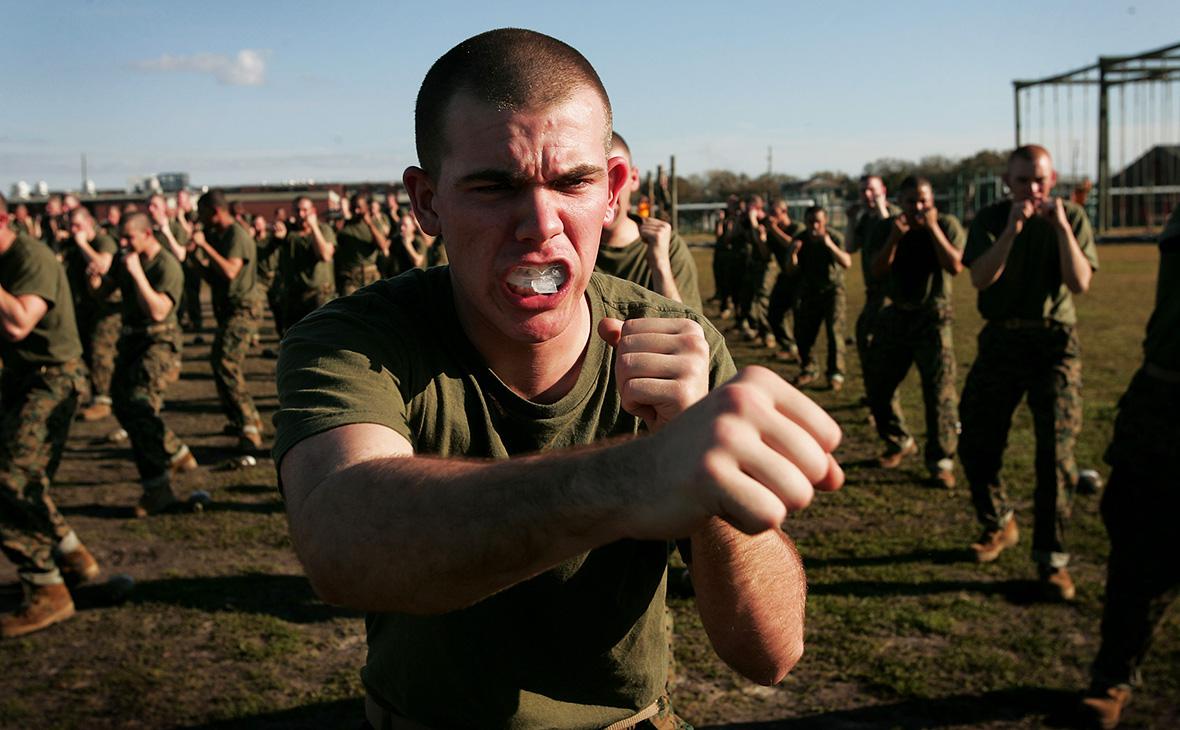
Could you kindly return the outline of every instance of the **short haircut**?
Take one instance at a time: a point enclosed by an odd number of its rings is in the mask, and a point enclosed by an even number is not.
[[[165,197],[162,193],[156,192],[149,195],[146,199],[145,204],[150,206],[153,200],[159,198],[166,203],[167,201]]]
[[[1037,144],[1029,144],[1018,147],[1011,152],[1006,163],[1009,165],[1014,161],[1018,159],[1035,163],[1037,159],[1043,156],[1047,158],[1052,162],[1052,157],[1049,152],[1044,146]]]
[[[628,144],[622,136],[617,131],[613,131],[612,134],[610,147],[608,152],[612,152],[619,149],[627,159],[630,165],[632,158],[632,154]]]
[[[826,209],[820,205],[812,205],[806,209],[805,214],[805,218],[813,219],[820,213],[826,213]]]
[[[869,184],[873,179],[880,181],[884,186],[884,181],[881,175],[875,174],[863,174],[859,179],[859,183],[865,185]]]
[[[305,200],[312,202],[310,196],[302,194],[295,197],[293,201],[293,208],[297,209],[302,201]]]
[[[504,28],[485,32],[465,40],[438,59],[427,73],[418,93],[415,110],[415,137],[420,166],[433,178],[439,175],[442,159],[446,152],[446,114],[451,101],[459,94],[464,92],[500,111],[515,111],[532,107],[546,108],[567,100],[580,88],[590,88],[599,96],[605,109],[606,123],[603,133],[603,148],[609,152],[612,121],[610,101],[599,76],[586,58],[572,47],[554,38],[534,31],[514,28]]]
[[[151,230],[151,223],[146,213],[137,211],[130,214],[123,219],[121,225],[123,231],[132,230],[143,232]]]
[[[202,195],[198,201],[198,208],[214,211],[229,211],[229,204],[223,190],[218,188],[213,188]]]
[[[88,221],[93,222],[93,217],[88,209],[84,206],[81,205],[71,211],[70,214],[72,219],[80,219],[84,221]]]
[[[908,190],[915,190],[924,186],[933,188],[931,182],[926,178],[922,176],[910,175],[903,180],[900,185],[900,192],[904,193]]]
[[[357,210],[361,202],[369,202],[370,198],[369,194],[362,191],[358,191],[353,194],[349,200],[353,210]]]

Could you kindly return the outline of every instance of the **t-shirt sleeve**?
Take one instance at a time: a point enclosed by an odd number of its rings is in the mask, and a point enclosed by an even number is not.
[[[403,376],[397,372],[405,368],[396,354],[398,347],[387,331],[379,332],[345,311],[321,310],[294,326],[284,338],[276,372],[279,408],[275,418],[276,434],[273,456],[277,466],[290,448],[310,436],[348,424],[371,423],[385,426],[414,442],[407,418],[407,406],[399,387]]]
[[[57,287],[57,273],[52,267],[61,265],[46,255],[45,257],[27,257],[20,264],[16,275],[9,288],[9,293],[14,296],[35,295],[44,300],[50,309],[54,306]]]
[[[167,262],[173,265],[163,267],[159,280],[154,286],[157,292],[164,294],[169,297],[175,306],[180,300],[183,294],[184,280],[183,270],[180,264],[174,258]]]
[[[944,234],[953,247],[962,252],[967,244],[967,234],[959,220],[953,216],[948,216],[944,219],[942,227]]]
[[[227,259],[239,258],[248,263],[251,258],[248,242],[245,240],[249,235],[235,225],[228,249],[223,255]]]
[[[96,237],[92,245],[95,251],[99,253],[113,255],[118,252],[119,244],[110,236],[100,232]]]

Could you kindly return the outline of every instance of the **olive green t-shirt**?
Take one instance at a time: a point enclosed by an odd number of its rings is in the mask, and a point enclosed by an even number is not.
[[[844,287],[844,268],[839,263],[834,253],[828,248],[823,239],[814,237],[809,230],[797,237],[802,243],[797,255],[800,274],[800,283],[803,291],[815,293]],[[837,247],[843,247],[843,235],[829,229],[828,233]]]
[[[894,303],[909,307],[922,306],[933,308],[949,303],[952,291],[952,275],[942,267],[935,251],[936,244],[932,232],[918,226],[911,226],[910,230],[899,240],[893,262],[888,275],[881,282],[885,295]],[[872,262],[886,245],[893,227],[892,218],[876,221],[862,250],[862,256]],[[939,227],[951,245],[960,251],[964,249],[967,238],[966,231],[956,217],[948,214],[939,214],[937,219]]]
[[[646,257],[647,244],[640,238],[623,247],[599,246],[595,270],[638,284],[648,289],[653,287],[653,276]],[[669,263],[676,286],[685,303],[698,311],[702,310],[696,265],[683,239],[678,234],[672,236],[669,246]]]
[[[1172,213],[1160,237],[1160,262],[1155,307],[1147,326],[1147,334],[1144,346],[1146,362],[1171,371],[1180,372],[1180,205]]]
[[[270,285],[274,280],[278,271],[278,263],[285,240],[269,234],[260,240],[256,239],[256,253],[258,257],[257,270],[259,282]]]
[[[360,218],[354,218],[341,229],[337,237],[337,245],[334,257],[334,264],[337,272],[343,272],[367,265],[376,265],[380,250],[368,225]]]
[[[334,276],[333,261],[320,259],[313,234],[304,234],[301,230],[290,230],[280,248],[278,270],[283,282],[283,288],[287,295],[298,297],[304,293],[325,286],[334,286]],[[320,231],[326,241],[334,246],[337,242],[337,236],[330,226],[322,222],[317,222]]]
[[[73,293],[75,304],[79,307],[92,305],[96,298],[96,293],[90,289],[87,271],[89,261],[72,238],[66,244],[64,260],[68,281]],[[116,240],[100,229],[89,245],[98,253],[111,255],[117,258],[120,246]],[[117,288],[113,288],[108,292],[98,295],[98,300],[107,303],[117,303],[120,299],[120,294]]]
[[[252,301],[256,295],[257,268],[255,263],[257,255],[255,241],[245,227],[236,221],[231,226],[212,235],[209,242],[221,256],[228,259],[239,258],[243,260],[243,265],[233,280],[226,280],[218,266],[211,262],[209,269],[210,286],[214,305],[236,307]]]
[[[146,333],[148,326],[170,325],[174,327],[178,325],[176,306],[182,296],[184,287],[184,275],[181,263],[162,247],[152,259],[144,261],[141,256],[141,265],[148,282],[155,291],[167,295],[172,302],[172,306],[166,318],[158,323],[153,321],[148,313],[143,310],[138,297],[138,286],[121,262],[116,274],[118,285],[123,297],[122,319],[124,327],[139,333]],[[137,254],[128,251],[128,256]]]
[[[189,235],[181,224],[176,219],[169,219],[169,228],[179,245],[183,247],[187,245],[189,240]],[[152,223],[153,234],[165,250],[172,253],[172,248],[167,238],[161,231],[157,225]]]
[[[887,203],[888,218],[881,218],[873,212],[862,207],[858,213],[852,226],[848,229],[849,239],[845,243],[847,251],[852,252],[860,251],[862,272],[867,292],[871,295],[883,294],[884,282],[878,280],[872,276],[872,261],[867,249],[871,242],[876,226],[883,221],[887,221],[901,213],[901,208],[891,203]]]
[[[537,451],[574,447],[640,431],[640,421],[622,410],[611,349],[594,332],[601,318],[688,317],[700,323],[711,348],[711,388],[731,377],[735,369],[721,335],[701,314],[631,283],[598,273],[592,275],[586,294],[593,317],[580,377],[569,393],[553,404],[533,403],[512,392],[485,364],[464,333],[455,312],[448,266],[411,271],[325,305],[293,327],[285,337],[277,371],[280,406],[276,419],[275,463],[302,438],[349,423],[383,424],[408,439],[418,455],[501,459]],[[665,692],[667,653],[664,620],[666,543],[659,541],[622,540],[571,558],[555,568],[464,609],[430,617],[385,613],[367,615],[369,654],[362,676],[368,691],[399,714],[431,727],[526,728],[601,727],[630,716]]]
[[[33,294],[44,300],[48,306],[47,312],[21,342],[11,342],[6,338],[0,338],[0,359],[6,368],[17,371],[23,368],[65,363],[81,356],[82,350],[77,328],[72,297],[65,271],[50,248],[40,241],[25,234],[18,234],[7,252],[0,256],[0,284],[6,292],[14,296]]]
[[[768,237],[767,242],[781,272],[787,272],[791,269],[789,262],[793,240],[801,235],[806,231],[806,227],[800,222],[792,220],[784,230],[788,237],[787,242],[782,242],[774,235],[773,231],[768,231]],[[795,270],[788,275],[796,276],[799,271]],[[770,228],[769,222],[766,228]]]
[[[1062,280],[1057,238],[1051,223],[1037,214],[1026,222],[1014,242],[999,278],[991,285],[978,293],[978,308],[983,317],[989,321],[1050,319],[1066,325],[1076,324],[1076,311],[1069,290]],[[979,211],[971,225],[963,258],[963,264],[969,267],[994,244],[1006,227],[1012,203],[1008,200],[995,203]],[[1080,206],[1068,201],[1064,203],[1066,214],[1081,251],[1094,270],[1098,269],[1097,252],[1093,233],[1088,217]]]

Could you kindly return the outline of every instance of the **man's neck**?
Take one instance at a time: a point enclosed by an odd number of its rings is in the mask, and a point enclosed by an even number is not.
[[[571,391],[578,380],[590,337],[594,336],[588,299],[584,295],[573,322],[555,337],[540,343],[522,343],[505,339],[475,317],[465,317],[460,304],[456,301],[456,310],[466,335],[488,366],[509,389],[527,400],[542,403],[554,403]]]
[[[621,211],[617,214],[622,217],[613,229],[603,229],[601,245],[612,248],[622,248],[629,245],[640,237],[638,224],[625,212]]]

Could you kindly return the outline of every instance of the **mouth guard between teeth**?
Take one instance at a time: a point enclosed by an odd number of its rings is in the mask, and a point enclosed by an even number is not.
[[[532,267],[522,267],[515,270],[508,276],[508,282],[514,286],[531,288],[535,292],[539,294],[555,294],[564,279],[563,270],[558,266],[551,266],[543,269]]]

